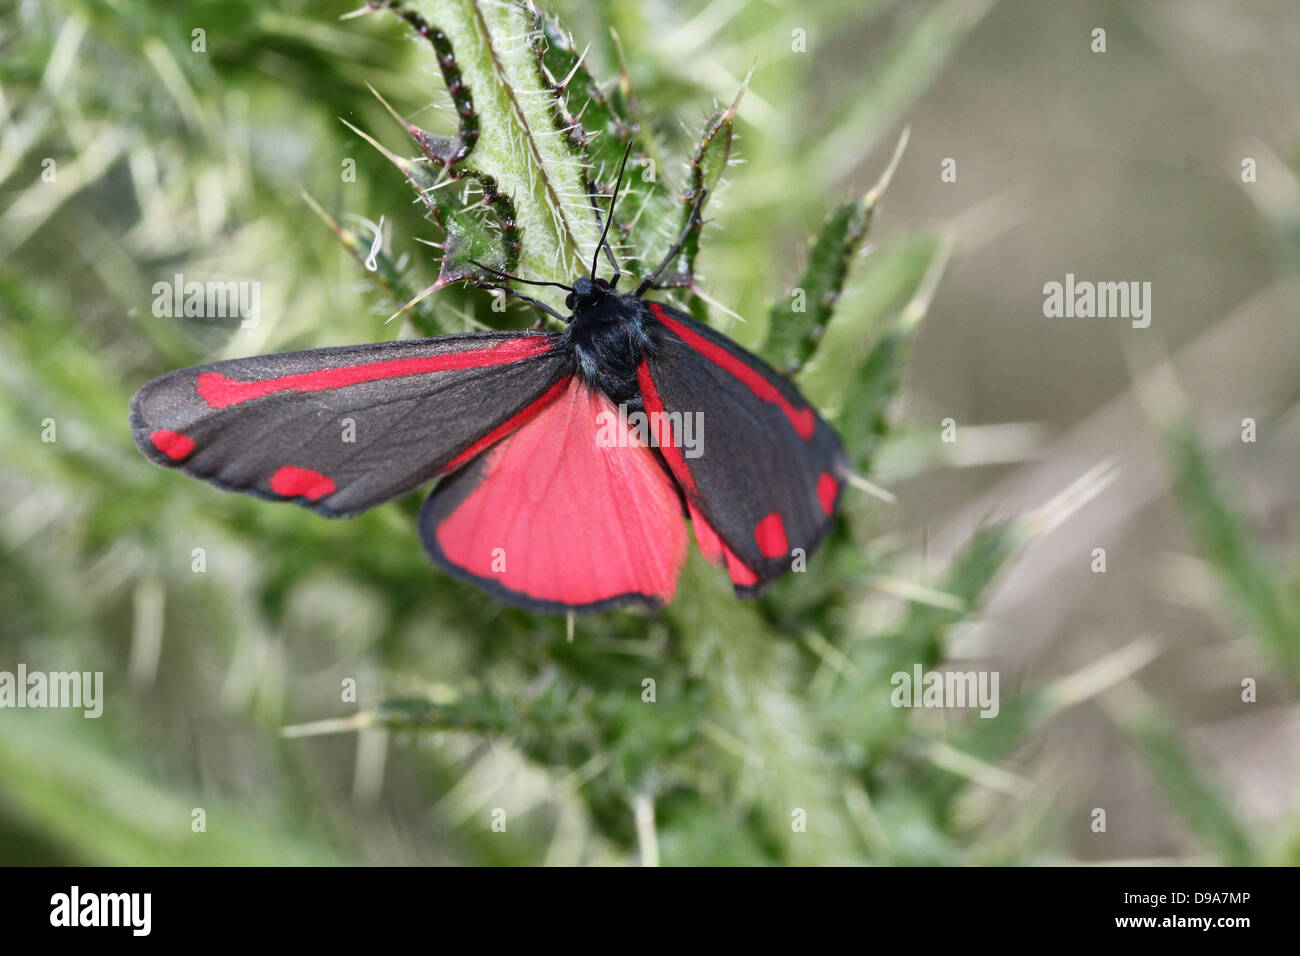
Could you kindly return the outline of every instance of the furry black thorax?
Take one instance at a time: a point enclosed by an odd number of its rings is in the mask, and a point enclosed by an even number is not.
[[[604,392],[613,402],[639,408],[641,399],[636,371],[643,357],[656,354],[658,324],[639,296],[619,294],[601,283],[580,279],[574,285],[573,313],[567,330],[562,334],[558,345],[575,356],[576,373],[587,384]]]

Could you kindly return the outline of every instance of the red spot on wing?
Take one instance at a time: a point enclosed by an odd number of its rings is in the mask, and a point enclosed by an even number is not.
[[[706,358],[727,371],[748,387],[759,399],[777,405],[784,413],[800,437],[808,441],[814,436],[816,428],[815,413],[808,407],[796,408],[772,383],[759,372],[720,346],[703,337],[672,317],[658,303],[648,303],[649,307],[655,316],[675,334]]]
[[[150,439],[155,447],[173,461],[180,461],[192,453],[195,447],[195,443],[190,437],[178,432],[162,429],[151,432]]]
[[[759,580],[758,575],[748,567],[729,549],[703,515],[688,501],[688,509],[698,546],[706,559],[715,564],[725,567],[734,584],[743,587],[751,587],[757,584]]]
[[[688,509],[698,546],[704,557],[712,563],[720,565],[724,564],[725,554],[727,550],[725,545],[712,527],[700,512],[688,501]]]
[[[688,509],[698,546],[707,560],[726,568],[733,583],[741,587],[751,587],[759,583],[759,577],[734,554],[691,500],[699,494],[681,450],[674,441],[660,441],[659,449],[675,478],[686,492]],[[643,360],[638,367],[638,383],[646,410],[653,420],[656,413],[664,413],[665,409],[649,370],[647,363]],[[660,416],[659,421],[667,420]]]
[[[316,501],[336,490],[335,482],[329,477],[315,470],[293,466],[285,466],[278,469],[270,480],[270,486],[274,492],[285,497],[304,497],[312,501]]]
[[[565,378],[556,383],[541,396],[501,425],[469,446],[440,469],[439,473],[445,473],[456,469],[501,439],[530,421],[552,401],[560,395],[568,385],[569,379]]]
[[[787,538],[782,519],[778,512],[771,512],[759,521],[755,527],[755,539],[762,553],[769,558],[774,558],[786,555],[788,548]]]
[[[759,583],[759,577],[755,572],[741,562],[739,558],[728,549],[725,555],[727,569],[733,584],[743,587],[753,587]]]
[[[839,489],[839,484],[829,473],[823,472],[818,479],[816,492],[823,511],[828,515],[832,514]]]
[[[263,380],[241,381],[217,372],[205,372],[198,376],[196,391],[210,408],[223,408],[282,391],[310,392],[334,389],[371,381],[444,371],[467,369],[514,362],[550,351],[550,339],[539,337],[508,340],[492,347],[448,354],[387,360],[323,369]]]

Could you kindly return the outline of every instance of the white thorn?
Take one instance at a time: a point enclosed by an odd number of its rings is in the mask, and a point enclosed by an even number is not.
[[[892,504],[898,503],[895,495],[886,489],[856,474],[850,474],[848,481],[850,485],[887,503]]]

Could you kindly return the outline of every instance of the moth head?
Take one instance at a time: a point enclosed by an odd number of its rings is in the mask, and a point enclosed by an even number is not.
[[[609,282],[602,278],[591,279],[586,277],[580,277],[573,283],[573,291],[567,295],[565,301],[566,307],[575,312],[586,311],[604,299],[611,289]]]

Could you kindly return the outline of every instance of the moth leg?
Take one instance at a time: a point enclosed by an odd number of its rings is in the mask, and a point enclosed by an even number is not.
[[[571,321],[571,317],[565,315],[543,302],[505,286],[492,284],[483,284],[481,288],[501,291],[531,305],[538,310],[567,324]],[[539,317],[532,328],[541,328],[544,324],[544,318]]]
[[[690,234],[700,223],[700,213],[708,195],[708,190],[701,190],[699,195],[696,199],[686,224],[679,236],[662,261],[652,274],[644,279],[635,292],[635,297],[640,297],[650,288],[656,286],[658,280],[669,264],[676,259]],[[689,284],[691,278],[687,276],[684,284]]]

